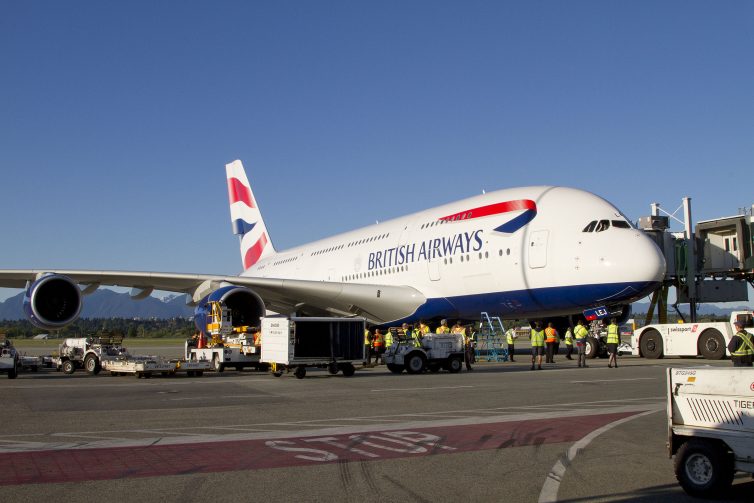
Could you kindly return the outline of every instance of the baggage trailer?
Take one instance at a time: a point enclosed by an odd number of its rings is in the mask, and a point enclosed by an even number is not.
[[[733,311],[728,322],[697,322],[670,324],[651,324],[636,330],[632,338],[633,354],[652,359],[662,358],[666,356],[695,356],[700,355],[707,359],[719,360],[725,358],[728,354],[727,345],[736,333],[733,323],[737,321],[742,322],[745,328],[751,332],[754,327],[753,311]]]
[[[730,487],[736,471],[754,473],[754,373],[751,369],[741,368],[715,369],[679,369],[669,368],[667,372],[668,453],[670,458],[675,455],[674,466],[677,479],[685,491],[692,496],[721,498]]]
[[[365,349],[364,340],[365,318],[288,317],[262,317],[261,322],[262,341],[261,346],[261,362],[270,364],[273,375],[280,377],[284,371],[294,370],[294,375],[301,380],[305,377],[307,367],[327,368],[330,374],[336,375],[339,371],[349,378],[355,373],[355,363],[365,363]]]
[[[138,378],[149,378],[155,375],[172,376],[178,373],[184,373],[190,377],[203,375],[203,372],[211,369],[209,361],[200,361],[168,360],[150,357],[128,357],[122,358],[102,360],[102,369],[110,372],[113,376],[122,375],[134,375]]]

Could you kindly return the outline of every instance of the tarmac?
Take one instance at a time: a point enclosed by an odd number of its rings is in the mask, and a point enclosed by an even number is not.
[[[728,367],[731,362],[673,358],[658,360],[622,357],[619,369],[608,369],[606,359],[589,360],[589,368],[581,369],[561,354],[541,371],[530,371],[526,354],[516,354],[516,362],[478,362],[472,371],[394,375],[381,366],[360,369],[350,378],[313,369],[301,380],[288,373],[279,378],[258,371],[207,373],[203,376],[142,379],[77,373],[70,377],[54,371],[21,374],[15,381],[1,378],[0,493],[6,501],[239,501],[275,499],[281,501],[601,501],[692,501],[677,484],[666,448],[665,371],[668,367]],[[738,476],[727,501],[751,501],[754,491],[751,476]]]

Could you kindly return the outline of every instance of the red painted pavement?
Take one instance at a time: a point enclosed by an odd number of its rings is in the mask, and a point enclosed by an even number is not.
[[[8,453],[0,455],[0,485],[11,485],[86,481],[262,469],[329,463],[337,461],[357,461],[400,458],[577,441],[590,432],[613,421],[636,414],[630,412],[573,417],[442,427],[417,428],[407,431],[386,430],[364,433],[327,436],[305,436],[281,439],[263,439],[155,446],[60,450]]]

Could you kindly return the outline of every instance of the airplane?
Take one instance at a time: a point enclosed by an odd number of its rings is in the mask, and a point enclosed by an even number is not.
[[[318,316],[363,316],[369,324],[386,327],[419,320],[457,319],[477,321],[485,310],[504,319],[525,320],[563,318],[593,311],[627,317],[631,303],[658,289],[665,275],[665,260],[659,248],[612,204],[591,192],[560,186],[533,186],[492,191],[278,252],[274,247],[240,159],[225,165],[233,232],[239,236],[243,271],[239,276],[150,272],[39,269],[23,270],[0,270],[0,287],[25,288],[24,311],[31,322],[42,329],[55,330],[74,322],[81,312],[83,297],[103,285],[131,287],[131,298],[141,299],[158,290],[187,294],[187,303],[196,306],[197,327],[204,326],[209,302],[222,301],[231,311],[235,325],[258,326],[260,318],[270,312]]]

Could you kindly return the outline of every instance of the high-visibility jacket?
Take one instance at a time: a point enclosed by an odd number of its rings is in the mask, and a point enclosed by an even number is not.
[[[388,347],[392,346],[393,342],[393,337],[392,333],[389,329],[384,336],[384,338],[385,346]]]
[[[558,334],[556,329],[548,327],[544,330],[546,337],[545,342],[552,343],[554,343],[558,341]]]
[[[424,335],[430,333],[431,330],[430,329],[428,325],[424,324],[420,324],[419,328],[420,334],[420,335]]]
[[[531,330],[531,347],[543,347],[545,340],[545,335],[543,330]]]
[[[370,337],[370,333],[369,330],[365,330],[364,333],[364,345],[367,346],[371,345]]]
[[[569,327],[566,332],[565,335],[565,344],[569,346],[573,344],[573,336],[571,328]]]
[[[582,325],[580,324],[576,326],[575,333],[575,338],[577,342],[582,342],[585,340],[588,335],[588,329],[587,329]]]
[[[741,356],[754,355],[754,336],[750,334],[744,330],[740,330],[736,335],[741,339],[741,343],[737,349],[730,354],[733,356]]]
[[[382,347],[384,342],[383,336],[384,335],[375,333],[373,339],[373,346],[376,347]]]
[[[508,345],[514,345],[514,341],[517,336],[514,330],[515,329],[510,328],[506,333],[506,341]]]
[[[612,323],[608,326],[607,335],[607,344],[620,344],[620,338],[619,329],[617,325]]]
[[[445,334],[450,333],[450,329],[446,326],[441,325],[436,329],[436,333],[439,334]]]
[[[414,341],[414,346],[417,347],[421,347],[421,343],[422,335],[423,335],[422,330],[417,328],[412,331],[411,335]]]
[[[253,344],[258,347],[261,346],[261,332],[257,331],[258,332],[254,332],[252,336],[253,338]]]

